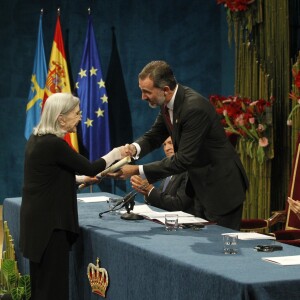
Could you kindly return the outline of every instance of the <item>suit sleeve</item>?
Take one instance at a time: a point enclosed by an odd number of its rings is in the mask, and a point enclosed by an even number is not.
[[[193,205],[193,199],[186,195],[185,190],[187,179],[187,173],[183,173],[178,175],[174,175],[167,188],[165,192],[158,188],[154,188],[151,192],[146,199],[148,203],[156,207],[170,211],[184,211]]]
[[[161,113],[159,113],[154,123],[149,131],[148,131],[142,136],[135,141],[136,143],[140,145],[141,149],[141,152],[139,156],[141,158],[154,150],[160,148],[163,143],[167,138],[170,134],[164,122],[163,117]]]
[[[189,169],[190,166],[203,160],[203,156],[207,155],[206,151],[199,152],[203,146],[203,142],[208,131],[210,130],[212,122],[209,111],[207,111],[207,107],[199,105],[196,107],[186,105],[188,106],[182,112],[180,121],[177,125],[174,134],[181,135],[178,138],[179,142],[176,153],[170,158],[166,158],[162,160],[144,165],[144,172],[149,182],[152,183],[170,175],[182,173]]]

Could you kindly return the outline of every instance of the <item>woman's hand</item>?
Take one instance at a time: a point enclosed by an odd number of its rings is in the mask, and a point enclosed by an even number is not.
[[[83,175],[76,175],[76,183],[80,184],[87,183],[89,184],[94,183],[100,180],[96,177],[91,177]]]
[[[130,154],[130,153],[127,148],[126,145],[124,146],[117,147],[118,151],[119,150],[121,158],[123,158],[127,156],[133,156],[131,155]]]

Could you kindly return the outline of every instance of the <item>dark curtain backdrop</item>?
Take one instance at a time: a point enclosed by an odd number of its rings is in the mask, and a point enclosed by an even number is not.
[[[227,26],[224,8],[216,4],[216,0],[126,0],[99,0],[95,1],[73,0],[56,1],[20,0],[1,1],[0,20],[0,61],[1,65],[0,80],[0,135],[1,141],[0,164],[0,203],[7,197],[20,196],[22,188],[24,149],[26,141],[24,137],[25,113],[35,51],[40,9],[44,8],[43,26],[46,60],[48,64],[53,39],[57,8],[61,8],[61,23],[68,57],[70,78],[77,78],[87,26],[87,8],[91,7],[95,32],[104,75],[106,76],[111,50],[112,40],[111,27],[114,26],[132,118],[134,139],[150,127],[156,116],[158,110],[151,110],[146,103],[141,101],[137,80],[137,74],[148,61],[160,59],[168,61],[172,66],[179,82],[195,89],[205,96],[212,94],[230,95],[234,89],[234,54],[227,44]],[[145,158],[143,162],[160,159],[162,155],[161,149]]]

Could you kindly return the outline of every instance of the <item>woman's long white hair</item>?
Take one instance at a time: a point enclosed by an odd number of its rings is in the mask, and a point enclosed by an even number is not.
[[[61,128],[58,119],[59,115],[67,114],[75,108],[80,102],[79,98],[76,97],[69,93],[55,93],[50,96],[46,101],[43,110],[39,124],[33,129],[33,135],[40,135],[53,134],[59,137],[64,137],[66,131]]]

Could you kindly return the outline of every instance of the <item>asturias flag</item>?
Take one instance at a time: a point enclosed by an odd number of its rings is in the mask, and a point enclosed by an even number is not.
[[[42,23],[42,14],[40,17],[37,41],[37,45],[35,55],[33,70],[31,80],[31,84],[29,92],[28,101],[26,109],[26,115],[25,136],[27,140],[30,136],[34,127],[39,123],[41,114],[41,110],[44,93],[44,89],[47,72],[47,69],[45,57],[43,40]]]
[[[43,102],[43,106],[46,101],[48,97],[54,93],[60,92],[64,92],[71,93],[71,90],[69,77],[64,46],[60,21],[60,17],[58,14],[56,25],[54,39],[52,47],[48,69],[48,73],[45,88],[45,92]],[[78,151],[77,133],[70,133],[65,136],[65,139],[69,144],[72,147],[77,151]]]
[[[82,140],[86,156],[92,161],[97,159],[110,151],[109,119],[108,108],[108,99],[101,69],[101,65],[95,38],[92,22],[92,17],[89,15],[88,25],[83,54],[76,84],[77,94],[80,99],[80,103],[82,114],[81,128]]]

